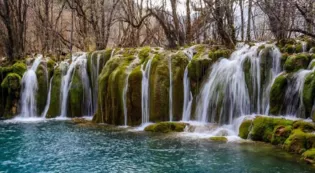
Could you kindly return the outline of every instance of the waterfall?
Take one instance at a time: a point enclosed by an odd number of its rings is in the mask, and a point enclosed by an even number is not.
[[[168,59],[169,74],[170,78],[169,76],[170,80],[169,93],[169,121],[173,121],[173,81],[172,77],[173,79],[172,74],[172,56],[170,55]]]
[[[73,73],[77,64],[86,64],[86,53],[82,53],[84,54],[74,54],[72,57],[72,61],[70,65],[67,70],[66,74],[62,77],[61,94],[61,113],[60,117],[66,117],[67,111],[68,97],[69,91],[71,84],[71,80],[74,73]],[[81,81],[87,81],[88,79],[87,74],[85,71],[84,76],[87,76]],[[83,84],[85,85],[89,84],[87,83],[88,84]]]
[[[152,65],[153,58],[150,58],[144,67],[144,64],[141,65],[142,77],[142,95],[141,99],[142,111],[142,125],[143,125],[149,122],[150,110],[149,111],[150,103],[150,89],[149,91],[150,84],[149,86],[150,79],[151,63]]]
[[[266,86],[263,90],[262,105],[262,109],[260,112],[256,112],[259,113],[266,114],[266,116],[269,112],[269,107],[270,91],[273,83],[275,79],[281,72],[281,55],[282,57],[280,50],[274,45],[268,45],[271,46],[271,49],[269,49],[269,54],[272,58],[272,67],[271,69],[270,76],[266,82],[267,85]],[[260,55],[261,57],[261,52]]]
[[[295,117],[299,116],[303,116],[299,118],[305,118],[304,115],[303,93],[304,83],[305,79],[308,74],[312,72],[311,70],[300,70],[293,75],[289,82],[288,87],[285,93],[285,104],[287,105],[286,108],[286,115],[291,116],[295,116]]]
[[[44,118],[46,116],[49,109],[51,96],[51,90],[53,78],[53,76],[50,80],[48,93],[47,98],[46,105],[44,110],[41,116],[42,117]]]
[[[84,104],[84,115],[89,116],[93,116],[93,109],[92,94],[92,90],[90,84],[89,78],[86,68],[87,70],[87,59],[84,59],[77,64],[78,65],[79,65],[80,74],[83,87],[84,95],[82,96],[84,96],[83,100]]]
[[[124,115],[124,124],[125,126],[129,125],[127,123],[128,116],[127,115],[128,112],[127,111],[127,99],[128,85],[129,87],[128,82],[130,74],[135,66],[136,65],[140,62],[140,60],[137,56],[127,68],[126,71],[127,77],[126,75],[125,84],[123,90],[123,99]]]
[[[90,67],[91,71],[91,80],[93,88],[92,97],[93,99],[92,104],[93,106],[91,114],[93,115],[96,112],[97,108],[98,89],[98,79],[97,81],[100,71],[100,62],[101,54],[97,54],[97,56],[96,65],[93,60],[92,58],[91,61]],[[93,52],[91,56],[93,58],[95,53],[97,53],[98,52]]]
[[[184,90],[184,97],[183,108],[182,121],[188,121],[190,120],[193,97],[192,93],[190,89],[190,80],[188,74],[188,65],[187,65],[184,72],[183,82]],[[190,47],[192,48],[185,49],[184,52],[188,58],[189,62],[190,62],[193,57],[193,48],[195,47]]]
[[[192,105],[193,97],[192,93],[190,89],[190,81],[188,75],[188,65],[185,69],[183,82],[184,86],[184,99],[183,110],[182,121],[189,121],[190,119],[191,113],[191,109]]]
[[[303,41],[300,41],[302,45],[302,50],[303,52],[307,52],[307,42]]]
[[[198,97],[197,104],[196,114],[198,117],[198,121],[205,123],[209,122],[217,122],[221,124],[226,123],[231,124],[233,119],[234,118],[241,115],[248,114],[250,111],[250,101],[247,89],[242,65],[247,56],[247,54],[251,49],[246,45],[232,54],[230,59],[222,59],[220,60],[212,66],[211,72],[207,78],[205,83]]]
[[[35,60],[32,65],[23,76],[22,80],[21,103],[21,112],[20,116],[24,118],[35,117],[37,117],[36,99],[36,95],[38,88],[38,84],[37,80],[36,71],[42,59],[42,55],[39,55]]]

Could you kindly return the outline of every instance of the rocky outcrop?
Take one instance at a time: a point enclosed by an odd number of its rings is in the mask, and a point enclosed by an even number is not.
[[[307,122],[300,120],[294,121],[281,118],[277,118],[267,117],[258,116],[252,120],[244,120],[239,129],[239,136],[244,139],[250,139],[256,141],[261,141],[275,145],[279,145],[285,150],[292,153],[301,154],[303,159],[310,163],[315,163],[314,151],[315,147],[315,124],[311,122]]]

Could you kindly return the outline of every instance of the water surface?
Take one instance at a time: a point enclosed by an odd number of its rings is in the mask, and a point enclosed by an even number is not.
[[[273,173],[277,172],[282,173],[292,172],[301,173],[315,172],[313,168],[308,165],[298,161],[297,157],[284,152],[269,145],[255,144],[224,143],[210,142],[209,140],[171,135],[163,135],[140,132],[131,132],[126,130],[113,127],[84,127],[78,126],[66,121],[46,121],[48,122],[18,123],[14,123],[0,122],[0,172],[28,173],[41,172],[74,172],[78,173],[83,172],[186,172],[237,173],[244,172],[253,173],[268,172]]]

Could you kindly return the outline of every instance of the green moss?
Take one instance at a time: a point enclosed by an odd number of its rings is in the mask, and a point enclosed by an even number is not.
[[[144,47],[140,50],[139,55],[138,54],[140,60],[143,61],[147,58],[149,57],[151,49],[148,45],[147,47]]]
[[[18,62],[17,62],[12,66],[12,70],[14,74],[15,73],[21,76],[22,77],[25,72],[27,69],[27,68],[26,64],[20,61]]]
[[[295,129],[299,129],[303,131],[304,132],[311,132],[315,131],[315,124],[313,123],[300,120],[299,121],[295,121],[293,125],[294,130]]]
[[[310,149],[306,151],[302,154],[302,156],[304,159],[305,160],[306,160],[310,163],[315,164],[315,148],[311,148],[313,149]]]
[[[279,125],[275,127],[273,133],[271,140],[271,143],[275,145],[281,144],[282,145],[289,136],[292,130],[292,126],[290,125],[285,126],[283,125]]]
[[[271,142],[273,135],[274,137],[274,132],[277,132],[277,130],[275,130],[275,127],[284,126],[284,127],[293,125],[293,121],[280,118],[261,117],[256,117],[253,122],[252,129],[250,133],[251,140],[252,139],[258,141]]]
[[[281,64],[285,64],[286,60],[288,59],[289,55],[288,53],[283,53],[281,57]]]
[[[142,95],[141,91],[142,85],[142,74],[141,67],[140,65],[135,68],[132,71],[129,76],[128,83],[127,97],[128,117],[128,125],[135,126],[141,124],[142,113],[141,110],[142,109],[141,104]]]
[[[52,81],[51,96],[50,104],[49,109],[47,113],[46,118],[52,118],[56,117],[60,115],[60,107],[61,95],[60,91],[62,79],[62,72],[60,68],[61,67],[59,67],[55,69]]]
[[[284,144],[284,149],[288,151],[301,154],[302,153],[306,150],[307,135],[302,130],[298,129],[295,129],[292,134],[286,140]]]
[[[79,67],[76,67],[74,74],[71,81],[71,85],[69,90],[68,101],[68,110],[67,117],[80,117],[84,115],[83,109],[84,107],[84,90],[80,75],[80,71]]]
[[[223,137],[219,136],[217,137],[212,137],[208,138],[212,141],[221,142],[227,142],[228,141],[226,137]]]
[[[301,43],[298,43],[295,47],[295,53],[298,53],[303,52],[303,47]]]
[[[291,44],[286,44],[283,51],[287,53],[291,54],[295,52],[295,46]]]
[[[4,79],[1,84],[1,87],[4,88],[8,89],[9,93],[11,92],[9,91],[16,90],[20,89],[21,85],[21,78],[19,74],[13,73],[9,73]]]
[[[161,122],[159,123],[154,124],[147,126],[144,130],[146,131],[160,133],[178,132],[183,132],[187,124],[186,123],[170,122]]]
[[[304,53],[299,53],[301,54],[297,54],[289,56],[286,61],[284,65],[284,69],[288,72],[295,72],[301,69],[305,69],[307,68],[310,61],[310,59],[308,55]]]
[[[38,85],[38,88],[36,96],[37,109],[38,113],[39,114],[43,112],[45,108],[46,104],[48,91],[49,81],[47,71],[45,66],[41,64],[37,69],[36,73]]]
[[[208,55],[210,59],[212,59],[214,61],[218,60],[219,58],[223,58],[221,57],[227,58],[231,55],[232,51],[227,49],[221,49],[214,51],[210,51]]]
[[[252,124],[252,120],[246,120],[244,121],[243,121],[239,128],[239,132],[238,136],[244,139],[247,139],[250,132],[250,129]]]
[[[270,114],[275,115],[276,115],[280,114],[283,108],[283,104],[282,104],[284,99],[286,87],[287,87],[287,80],[286,75],[279,75],[275,80],[271,88],[270,95]]]
[[[110,124],[119,125],[123,125],[124,123],[123,103],[122,102],[123,95],[122,95],[125,84],[125,80],[127,76],[125,72],[128,65],[136,58],[132,55],[123,54],[123,56],[119,55],[116,55],[108,61],[99,76],[98,81],[99,86],[98,95],[98,111],[93,118],[93,122],[101,123],[101,122]],[[124,49],[124,54],[126,51]]]
[[[312,115],[310,115],[312,111],[312,107],[314,102],[315,92],[315,74],[313,73],[311,73],[307,75],[304,82],[303,95],[303,103],[305,107],[305,118],[309,118],[308,117]]]
[[[257,51],[259,52],[264,49],[266,49],[264,48],[266,47],[264,43],[263,45],[259,46]]]

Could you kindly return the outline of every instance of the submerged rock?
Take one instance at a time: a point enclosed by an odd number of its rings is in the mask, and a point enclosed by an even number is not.
[[[162,122],[154,124],[148,126],[144,129],[145,131],[161,133],[178,132],[183,132],[185,128],[188,124],[187,123],[173,122]]]
[[[212,141],[221,142],[227,142],[228,141],[226,137],[216,136],[214,137],[212,137],[208,138]]]

